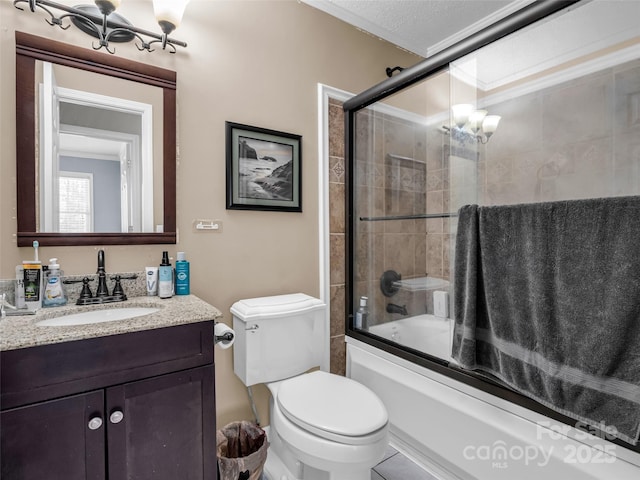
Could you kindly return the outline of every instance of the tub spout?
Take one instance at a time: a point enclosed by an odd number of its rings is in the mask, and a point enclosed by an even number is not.
[[[405,316],[408,315],[407,308],[406,310],[406,305],[400,306],[395,304],[389,303],[388,305],[387,303],[386,311],[389,313],[397,313]]]

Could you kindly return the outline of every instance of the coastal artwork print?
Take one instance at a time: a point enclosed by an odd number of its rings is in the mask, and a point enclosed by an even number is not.
[[[260,140],[249,137],[239,136],[239,156],[238,160],[239,180],[239,197],[244,198],[269,199],[291,201],[293,197],[293,146],[280,143]]]
[[[301,212],[301,154],[300,150],[301,136],[257,127],[226,122],[227,173],[227,209],[241,209]]]

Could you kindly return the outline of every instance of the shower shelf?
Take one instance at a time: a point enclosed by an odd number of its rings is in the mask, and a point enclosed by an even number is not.
[[[426,165],[426,161],[413,158],[390,153],[387,153],[386,157],[385,157],[387,161],[397,161],[422,165]]]
[[[425,214],[403,215],[386,216],[372,217],[359,217],[359,221],[376,221],[399,220],[426,219],[435,218],[444,218],[457,217],[459,213],[453,212],[449,213]]]

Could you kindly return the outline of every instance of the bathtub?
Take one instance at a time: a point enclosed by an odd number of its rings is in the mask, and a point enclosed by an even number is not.
[[[450,362],[454,361],[451,357],[451,350],[453,331],[453,326],[450,319],[442,318],[427,314],[411,317],[369,327],[369,332],[381,337],[391,340],[399,344],[440,358]]]
[[[389,412],[391,444],[440,479],[519,480],[559,479],[616,480],[637,480],[640,476],[640,455],[614,443],[566,425],[395,355],[347,335],[347,375],[372,389],[385,404]],[[451,331],[448,321],[425,315],[371,327],[370,332],[449,361]]]

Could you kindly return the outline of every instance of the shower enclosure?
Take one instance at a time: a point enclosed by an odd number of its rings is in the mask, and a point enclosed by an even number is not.
[[[458,209],[467,204],[502,205],[604,197],[640,195],[640,31],[639,2],[546,2],[532,7],[530,12],[439,53],[345,103],[348,165],[347,212],[348,234],[347,335],[398,356],[552,417],[559,416],[459,367],[451,357],[453,305],[453,263]],[[369,311],[355,323],[357,311],[364,303]],[[623,444],[628,449],[640,451],[639,447]]]

